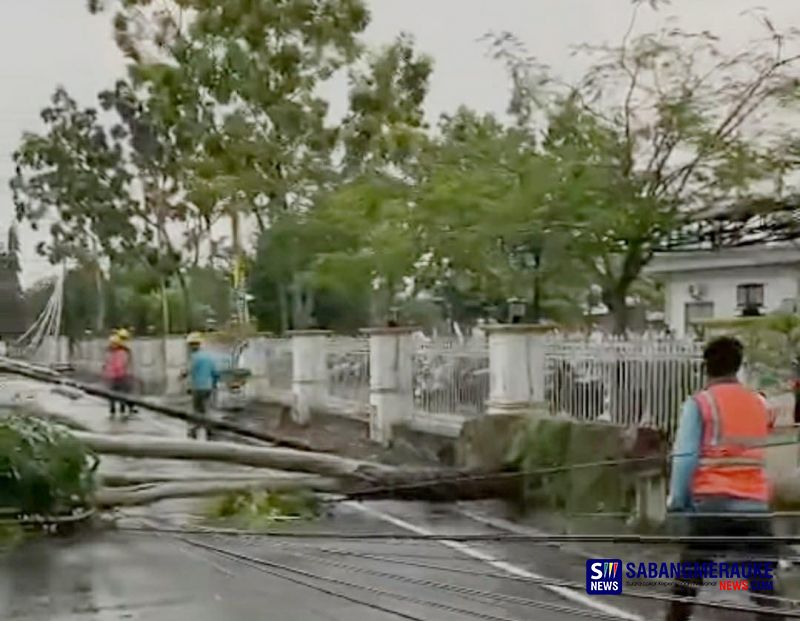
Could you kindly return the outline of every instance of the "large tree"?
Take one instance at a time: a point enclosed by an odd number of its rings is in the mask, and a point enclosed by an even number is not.
[[[177,275],[182,282],[181,263],[183,244],[174,240],[168,228],[175,223],[185,225],[191,213],[182,195],[184,187],[175,133],[168,120],[157,119],[148,105],[147,97],[137,93],[130,84],[121,80],[113,89],[99,94],[99,104],[112,115],[101,120],[98,108],[82,107],[63,89],[57,89],[49,106],[41,112],[46,129],[41,133],[27,132],[14,156],[16,173],[11,183],[18,218],[38,228],[42,222],[52,220],[49,239],[40,243],[38,251],[54,263],[73,260],[94,270],[97,287],[103,283],[104,260],[119,265],[144,265],[164,280]],[[104,328],[104,293],[98,290],[97,329]]]
[[[497,306],[513,296],[529,303],[528,319],[537,321],[544,318],[573,319],[580,305],[569,299],[588,284],[565,250],[570,240],[564,232],[538,216],[559,187],[558,163],[540,152],[533,136],[523,128],[504,125],[490,115],[485,116],[464,109],[442,119],[439,138],[426,153],[425,164],[426,174],[419,187],[414,217],[417,229],[425,240],[426,261],[418,279],[470,296],[484,306]]]
[[[580,258],[602,289],[602,299],[614,315],[617,332],[627,328],[627,297],[644,267],[673,231],[707,216],[708,212],[734,202],[740,203],[786,192],[786,175],[793,167],[790,147],[798,141],[790,120],[797,109],[800,57],[790,52],[795,36],[778,32],[765,17],[766,36],[732,55],[723,51],[719,39],[709,32],[689,32],[673,28],[632,38],[634,21],[618,46],[580,47],[595,62],[577,84],[565,84],[539,67],[508,34],[494,39],[495,48],[510,70],[514,86],[512,109],[521,123],[541,136],[543,152],[560,164],[560,187],[543,211],[531,212],[532,220],[545,220],[573,233],[572,253]]]
[[[391,308],[401,302],[409,287],[406,279],[413,275],[414,265],[420,256],[420,247],[415,238],[411,215],[414,203],[414,192],[424,171],[422,155],[429,141],[423,108],[432,71],[432,58],[416,51],[412,38],[402,34],[390,45],[367,55],[364,62],[350,70],[349,109],[340,130],[343,159],[337,167],[336,188],[319,195],[311,217],[320,236],[330,241],[319,248],[310,272],[312,280],[324,288],[342,293],[371,290],[371,316],[374,323],[384,323]]]
[[[333,172],[331,157],[337,142],[336,128],[327,124],[328,103],[318,95],[318,86],[360,54],[359,36],[370,18],[362,0],[295,0],[261,3],[243,2],[211,3],[200,0],[190,0],[161,8],[146,1],[126,2],[115,18],[118,44],[134,62],[135,81],[178,118],[189,119],[204,131],[196,135],[197,153],[182,163],[190,178],[187,187],[188,197],[209,220],[231,219],[234,269],[239,275],[242,265],[240,218],[253,220],[261,234],[284,216],[305,212],[312,207],[316,195],[330,184]],[[295,309],[292,323],[299,327],[306,321],[303,309],[309,297],[307,281],[299,271],[274,284],[283,307]]]

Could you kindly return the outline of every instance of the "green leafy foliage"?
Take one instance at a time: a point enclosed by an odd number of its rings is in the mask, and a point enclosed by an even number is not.
[[[140,335],[161,333],[163,329],[160,282],[154,270],[141,266],[113,268],[108,275],[98,276],[92,267],[78,267],[67,272],[64,287],[63,311],[61,328],[64,334],[74,339],[81,338],[88,333],[106,334],[110,329],[126,325]],[[166,292],[171,332],[184,332],[187,325],[201,328],[213,325],[225,326],[230,318],[232,305],[229,276],[218,269],[197,267],[186,270],[184,281],[186,291],[176,284],[167,287]],[[53,291],[53,279],[47,279],[34,284],[25,294],[28,315],[35,316],[44,309]],[[97,317],[102,315],[102,323],[98,325]]]
[[[67,432],[51,424],[23,414],[13,414],[0,419],[0,508],[12,509],[21,515],[36,516],[51,516],[67,514],[75,510],[89,507],[95,486],[94,473],[99,462],[85,447]]]
[[[557,186],[539,214],[530,213],[532,223],[547,222],[570,233],[569,251],[602,288],[602,300],[614,314],[618,332],[627,327],[627,296],[651,257],[671,235],[732,204],[741,205],[785,191],[785,171],[793,167],[785,129],[766,111],[775,108],[796,111],[797,56],[786,56],[783,49],[797,35],[777,32],[767,19],[768,37],[732,56],[722,51],[717,37],[708,32],[693,33],[671,27],[631,38],[634,21],[618,46],[581,46],[578,51],[589,56],[593,64],[578,85],[565,85],[527,55],[522,45],[509,34],[493,37],[493,49],[509,70],[514,88],[510,109],[519,126],[544,137],[539,152],[558,165]]]
[[[11,183],[18,219],[29,221],[36,229],[45,219],[57,218],[50,230],[50,242],[39,245],[38,252],[56,262],[70,257],[88,261],[101,249],[109,256],[122,256],[131,250],[138,236],[135,223],[131,221],[132,200],[128,187],[132,180],[124,165],[124,155],[100,121],[96,109],[82,108],[60,87],[53,95],[51,104],[40,113],[46,129],[43,134],[26,133],[19,148],[14,155],[16,174]]]
[[[507,69],[512,87],[509,123],[463,109],[443,117],[437,132],[428,127],[423,113],[434,63],[405,34],[376,52],[364,53],[361,37],[370,19],[364,0],[178,1],[128,0],[115,4],[114,36],[132,63],[129,77],[102,95],[101,105],[119,119],[95,157],[90,148],[98,132],[96,116],[61,97],[51,107],[49,132],[42,143],[31,138],[20,151],[21,172],[16,181],[19,213],[33,222],[42,208],[56,205],[43,187],[56,180],[61,214],[51,249],[75,254],[97,240],[107,256],[135,243],[156,273],[179,280],[187,323],[193,317],[185,267],[220,220],[245,216],[255,221],[261,238],[249,280],[260,325],[275,330],[347,323],[341,317],[363,320],[354,303],[369,307],[371,322],[384,322],[390,308],[437,300],[446,315],[471,320],[515,297],[528,301],[528,320],[552,319],[569,324],[581,322],[593,288],[614,317],[616,332],[627,329],[629,301],[657,304],[658,292],[641,277],[653,254],[675,237],[695,236],[698,223],[751,211],[754,203],[775,210],[791,191],[800,138],[789,119],[797,112],[798,57],[786,54],[797,33],[780,31],[765,17],[766,36],[730,55],[715,34],[671,27],[635,36],[638,12],[669,4],[664,0],[632,0],[632,17],[616,45],[577,47],[590,66],[578,83],[568,84],[541,64],[509,33],[489,37],[492,52]],[[319,87],[340,69],[350,76],[349,110],[340,124],[332,125]],[[124,236],[105,232],[94,216],[115,207],[132,226]],[[127,174],[142,181],[146,208],[131,200]],[[188,233],[181,243],[166,235],[167,223],[180,224]],[[163,237],[166,251],[152,252],[154,234]],[[96,170],[102,183],[91,184],[86,170]],[[236,259],[240,239],[226,256]],[[91,0],[89,9],[101,10],[103,2]]]
[[[746,365],[748,380],[755,387],[768,393],[780,394],[786,392],[796,366],[800,360],[800,317],[790,314],[777,313],[761,317],[749,317],[727,322],[709,322],[708,327],[719,331],[731,333],[739,337],[745,346],[747,354]]]
[[[322,508],[319,499],[311,492],[294,491],[296,492],[250,492],[229,494],[216,502],[209,508],[208,519],[217,522],[221,520],[245,528],[254,529],[282,522],[300,520],[313,520],[321,514]]]

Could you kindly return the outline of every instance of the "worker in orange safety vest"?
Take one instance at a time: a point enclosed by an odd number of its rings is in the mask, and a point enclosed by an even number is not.
[[[770,511],[771,487],[766,473],[764,448],[773,424],[765,396],[744,387],[737,378],[743,359],[743,345],[733,337],[720,337],[708,343],[703,354],[708,382],[705,388],[685,402],[680,419],[673,454],[668,509],[687,518],[688,535],[698,537],[713,536],[731,538],[723,542],[689,543],[681,557],[681,563],[764,561],[770,563],[773,571],[777,568],[779,549],[774,543],[736,542],[737,537],[773,537]],[[702,577],[682,578],[673,585],[673,595],[693,599],[703,582]],[[675,600],[669,604],[667,621],[684,621],[690,617],[692,606],[691,599]],[[761,607],[778,608],[777,580],[773,580],[773,592],[750,590],[751,599]],[[776,619],[781,617],[764,609],[758,619]]]

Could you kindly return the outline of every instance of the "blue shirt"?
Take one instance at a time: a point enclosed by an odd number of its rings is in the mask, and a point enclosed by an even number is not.
[[[694,398],[689,398],[683,405],[672,456],[672,469],[670,485],[670,499],[668,510],[673,511],[692,511],[696,506],[691,494],[691,485],[694,473],[698,464],[703,431],[702,417],[696,402]],[[761,502],[735,499],[731,498],[725,501],[726,511],[733,511],[754,512],[767,509],[767,505]]]
[[[219,373],[214,358],[207,352],[203,350],[199,350],[191,353],[190,362],[190,370],[189,375],[192,390],[201,391],[210,391],[214,389],[219,379]]]

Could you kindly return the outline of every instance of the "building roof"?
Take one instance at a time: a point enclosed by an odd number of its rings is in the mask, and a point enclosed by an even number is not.
[[[692,250],[663,253],[658,253],[645,269],[645,273],[652,275],[660,275],[718,269],[730,269],[759,266],[796,265],[800,266],[800,244],[788,243],[776,243],[739,247],[732,247],[713,250]]]

